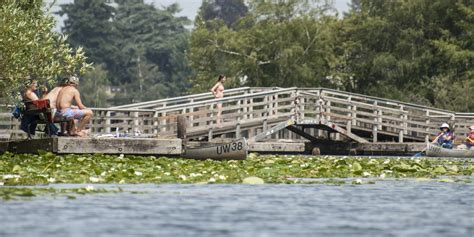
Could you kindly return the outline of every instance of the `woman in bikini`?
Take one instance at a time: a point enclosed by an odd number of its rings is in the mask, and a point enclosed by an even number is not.
[[[226,77],[223,75],[219,75],[218,79],[216,83],[212,88],[211,91],[216,99],[219,99],[224,97],[224,87],[223,83],[226,81]],[[219,128],[222,127],[221,123],[222,103],[220,102],[218,103],[217,104],[217,108],[218,112],[217,113],[216,124]]]

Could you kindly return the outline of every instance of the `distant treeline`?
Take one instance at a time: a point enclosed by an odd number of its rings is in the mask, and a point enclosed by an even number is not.
[[[326,87],[428,105],[457,111],[474,112],[474,68],[474,0],[436,0],[398,1],[352,0],[349,12],[339,16],[328,1],[303,0],[268,1],[252,0],[204,0],[192,27],[190,19],[176,16],[180,10],[178,5],[158,6],[146,3],[142,0],[76,0],[72,3],[63,5],[57,14],[67,16],[62,32],[68,35],[67,42],[74,48],[83,47],[88,61],[95,67],[82,76],[83,82],[81,86],[87,105],[99,107],[180,95],[187,93],[208,91],[220,73],[228,76],[227,87],[246,86],[275,86]]]

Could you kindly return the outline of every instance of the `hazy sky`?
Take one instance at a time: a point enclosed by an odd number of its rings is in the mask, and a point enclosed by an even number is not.
[[[167,6],[173,3],[178,3],[182,10],[179,14],[181,16],[185,16],[189,18],[189,19],[193,21],[202,2],[202,0],[146,0],[144,2],[153,3],[157,6]],[[343,12],[348,10],[348,4],[352,0],[333,0],[334,6],[339,12]],[[70,3],[74,0],[56,0],[55,6],[53,6],[52,11],[55,12],[59,10],[59,5],[61,4]],[[56,15],[55,16],[58,21],[57,29],[58,31],[63,24],[64,19]],[[53,2],[53,0],[46,0],[47,3]]]

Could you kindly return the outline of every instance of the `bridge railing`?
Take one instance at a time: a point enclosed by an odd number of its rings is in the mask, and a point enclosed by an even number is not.
[[[330,121],[346,128],[349,132],[353,131],[371,133],[372,141],[377,142],[379,135],[397,136],[400,143],[406,138],[412,140],[428,140],[429,137],[437,133],[440,124],[446,122],[450,123],[454,128],[459,137],[465,136],[467,131],[466,127],[470,124],[474,124],[474,118],[473,114],[457,114],[453,112],[417,105],[379,98],[321,88],[311,89],[298,89],[300,104],[301,118],[310,117]]]
[[[233,137],[252,136],[262,131],[269,129],[271,125],[290,118],[301,119],[327,120],[340,126],[351,132],[364,137],[371,137],[373,141],[385,140],[389,137],[396,138],[400,143],[405,140],[424,141],[438,132],[438,128],[441,123],[447,122],[454,126],[458,139],[464,137],[467,131],[467,127],[474,124],[474,113],[458,113],[413,104],[322,88],[244,88],[229,89],[223,99],[214,99],[211,93],[207,93],[140,103],[110,108],[94,108],[94,116],[89,125],[93,134],[139,134],[143,136],[162,137],[169,137],[177,135],[176,126],[178,116],[185,116],[188,122],[188,132],[190,136],[207,136],[211,138],[216,134],[231,133]],[[11,118],[10,113],[2,112],[0,116],[0,137],[10,134],[21,134],[18,121]],[[217,114],[221,112],[222,126],[217,126]],[[217,108],[220,103],[222,108]]]
[[[202,93],[183,96],[149,101],[130,104],[111,107],[117,109],[124,109],[128,108],[141,109],[156,109],[176,105],[180,105],[213,99],[214,95],[210,92],[205,92],[207,93]],[[228,97],[242,95],[251,94],[260,92],[264,91],[275,90],[279,87],[241,87],[239,88],[235,88],[229,89],[225,91],[225,96]]]
[[[213,99],[189,103],[184,105],[176,105],[160,108],[155,110],[157,118],[157,133],[161,136],[171,136],[176,134],[176,124],[178,116],[184,116],[188,122],[188,126],[187,131],[190,136],[194,134],[199,135],[207,135],[210,139],[216,133],[222,130],[233,130],[236,138],[242,136],[243,131],[248,132],[248,128],[256,129],[261,128],[263,131],[271,123],[290,117],[294,115],[293,104],[295,99],[294,88],[286,89],[264,90],[263,91],[254,93],[222,98],[223,99]],[[220,118],[217,117],[219,112],[221,113]],[[223,107],[219,108],[220,104]],[[218,125],[218,118],[220,122]]]

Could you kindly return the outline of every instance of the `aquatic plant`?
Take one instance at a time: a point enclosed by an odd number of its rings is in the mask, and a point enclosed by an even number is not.
[[[119,184],[148,183],[242,183],[245,178],[252,177],[258,177],[266,183],[297,183],[300,178],[324,178],[328,179],[349,178],[403,178],[407,177],[422,178],[433,178],[441,176],[474,176],[474,160],[468,159],[389,158],[314,156],[261,155],[250,154],[248,160],[238,161],[222,161],[206,160],[202,161],[152,156],[145,157],[108,155],[57,155],[47,152],[41,152],[36,155],[6,153],[0,156],[0,186],[34,185],[56,183],[115,183]]]

